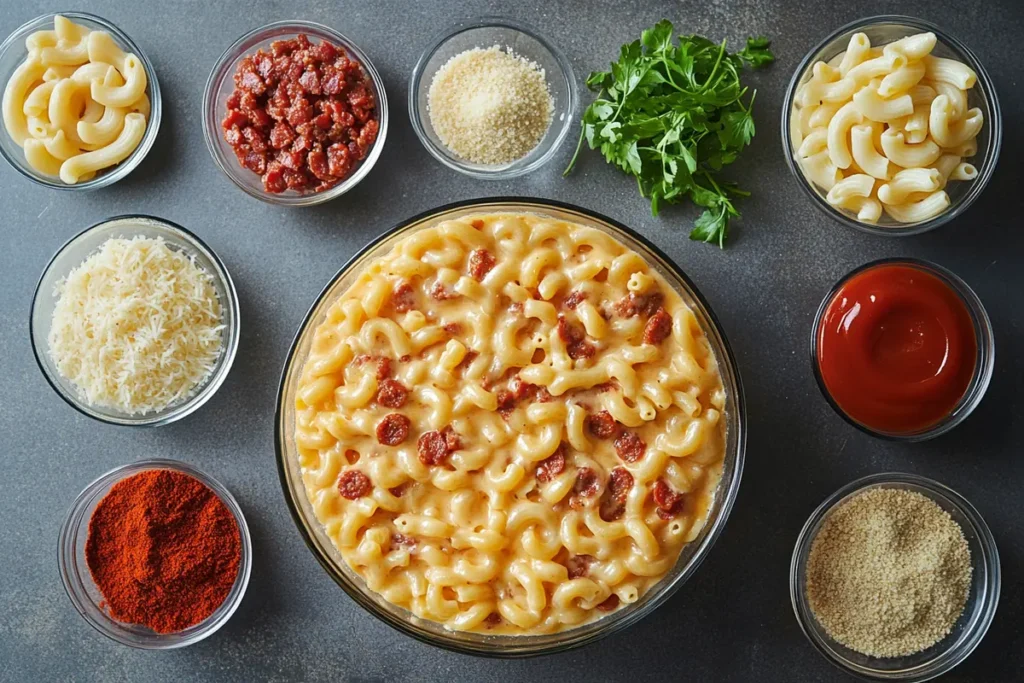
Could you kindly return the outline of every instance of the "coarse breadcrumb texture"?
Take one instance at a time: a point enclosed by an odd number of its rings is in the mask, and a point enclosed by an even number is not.
[[[856,495],[828,514],[811,546],[807,569],[807,599],[817,620],[834,640],[856,651],[874,657],[901,657],[927,649],[949,634],[963,610],[971,584],[972,567],[969,547],[960,526],[938,504],[918,492],[900,489],[875,488]]]
[[[159,411],[185,398],[211,373],[222,350],[222,308],[211,275],[196,264],[189,255],[168,247],[162,238],[136,237],[132,239],[111,238],[55,286],[56,304],[48,337],[50,354],[60,373],[74,385],[81,399],[91,406],[111,408],[133,415]]]
[[[473,163],[492,165],[510,163],[525,156],[539,144],[551,124],[553,105],[544,70],[537,64],[495,46],[486,49],[474,48],[453,56],[435,74],[428,92],[428,110],[432,126],[444,145],[457,155]]]

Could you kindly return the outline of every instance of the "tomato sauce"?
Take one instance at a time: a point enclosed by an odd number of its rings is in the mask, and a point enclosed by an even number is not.
[[[973,319],[962,297],[941,278],[915,265],[894,263],[875,266],[858,273],[845,281],[827,304],[816,331],[816,359],[823,384],[835,403],[847,416],[871,430],[891,434],[913,434],[928,430],[952,413],[966,393],[974,376],[978,350]]]

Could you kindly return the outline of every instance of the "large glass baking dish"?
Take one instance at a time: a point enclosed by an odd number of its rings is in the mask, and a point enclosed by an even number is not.
[[[390,230],[356,254],[325,287],[307,313],[294,340],[282,373],[275,420],[275,436],[279,473],[286,501],[298,528],[313,554],[337,583],[363,608],[394,628],[421,641],[463,653],[494,657],[526,657],[579,647],[631,626],[662,604],[692,576],[720,534],[737,495],[744,461],[746,420],[742,388],[735,361],[720,325],[695,285],[667,256],[634,231],[605,217],[568,204],[539,199],[493,198],[450,204],[409,219]],[[313,513],[301,477],[294,440],[296,390],[316,327],[322,322],[325,313],[371,261],[389,251],[396,242],[418,230],[449,219],[471,214],[499,212],[529,213],[582,224],[606,232],[646,258],[678,292],[693,311],[706,334],[717,359],[728,396],[725,411],[727,434],[723,475],[705,527],[696,540],[684,548],[674,569],[640,600],[601,619],[563,632],[531,636],[494,635],[446,630],[441,624],[420,618],[388,602],[367,588],[361,578],[349,568]]]

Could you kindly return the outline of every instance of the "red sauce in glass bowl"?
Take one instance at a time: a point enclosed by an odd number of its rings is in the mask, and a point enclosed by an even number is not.
[[[896,436],[923,432],[941,422],[955,410],[972,383],[978,357],[975,324],[965,301],[944,279],[920,267],[902,262],[872,266],[847,278],[826,304],[816,331],[816,360],[823,385],[839,409],[854,421],[873,431]]]
[[[261,176],[265,190],[271,193],[280,193],[290,189],[300,193],[321,192],[344,180],[367,155],[378,135],[377,105],[372,82],[358,61],[349,57],[344,49],[325,40],[315,45],[302,33],[297,38],[272,42],[269,51],[260,50],[239,61],[234,78],[236,86],[226,103],[226,114],[222,122],[225,140],[230,144],[242,166]]]

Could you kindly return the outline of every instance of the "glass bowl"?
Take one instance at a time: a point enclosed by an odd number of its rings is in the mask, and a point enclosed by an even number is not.
[[[60,531],[58,549],[59,570],[64,587],[75,608],[90,625],[102,634],[119,643],[141,649],[174,649],[194,644],[210,636],[226,623],[239,606],[248,584],[252,562],[252,550],[250,534],[241,508],[228,490],[213,478],[192,466],[175,460],[154,459],[121,466],[106,473],[87,486],[74,501]],[[152,469],[173,470],[193,477],[211,489],[230,511],[238,525],[241,541],[241,561],[235,582],[225,600],[206,620],[182,631],[163,634],[138,625],[123,623],[112,618],[102,606],[103,597],[93,580],[84,555],[91,516],[99,503],[115,484],[130,476]]]
[[[159,218],[143,215],[126,215],[111,218],[87,228],[64,244],[45,267],[34,293],[30,318],[30,332],[33,351],[40,369],[51,386],[63,400],[83,414],[109,424],[132,426],[158,426],[177,421],[192,413],[208,401],[224,381],[232,365],[238,345],[240,326],[239,306],[234,285],[224,265],[211,249],[195,235],[177,224]],[[222,351],[215,367],[204,383],[195,388],[188,398],[155,413],[131,415],[112,408],[88,405],[79,395],[75,387],[61,375],[49,354],[48,335],[57,299],[53,295],[56,284],[110,238],[136,236],[152,238],[162,237],[170,248],[180,250],[193,257],[198,265],[213,276],[213,283],[222,307],[224,329]]]
[[[966,499],[940,483],[916,475],[903,473],[882,473],[861,478],[841,488],[824,501],[811,515],[801,531],[794,550],[790,571],[790,590],[792,604],[799,626],[813,646],[827,659],[839,668],[868,680],[896,680],[910,682],[926,681],[948,672],[965,659],[979,644],[992,622],[998,603],[1001,584],[999,557],[994,538],[981,515]],[[947,637],[927,650],[906,657],[876,658],[858,653],[834,641],[822,628],[811,611],[806,595],[806,571],[811,545],[824,520],[831,510],[857,493],[874,488],[904,489],[925,495],[946,511],[961,527],[969,546],[973,568],[970,591],[962,614]]]
[[[578,100],[576,84],[571,65],[562,52],[534,29],[513,20],[495,17],[483,17],[458,23],[437,36],[428,46],[413,69],[409,89],[409,117],[418,138],[430,154],[444,165],[471,177],[482,179],[508,179],[529,173],[551,160],[573,126]],[[539,65],[544,70],[553,102],[553,109],[551,125],[538,145],[524,157],[506,164],[491,165],[472,163],[456,155],[445,146],[432,127],[428,110],[428,93],[433,79],[438,70],[454,56],[473,48],[487,48],[496,45],[509,49],[515,54]]]
[[[811,331],[810,350],[810,360],[815,379],[822,394],[833,410],[853,426],[872,436],[893,441],[916,442],[928,440],[946,433],[964,421],[980,403],[990,383],[994,369],[995,353],[994,331],[985,308],[977,294],[959,277],[945,268],[923,260],[908,258],[889,258],[873,261],[853,270],[838,281],[823,299],[816,313]],[[826,385],[818,364],[818,331],[827,308],[842,286],[856,275],[873,268],[888,265],[902,265],[915,268],[937,277],[944,282],[961,298],[971,317],[976,337],[977,353],[974,374],[966,391],[953,411],[939,422],[921,431],[905,433],[893,433],[876,430],[855,420],[844,411],[832,397]]]
[[[122,49],[138,56],[145,69],[148,83],[146,90],[151,109],[144,135],[140,143],[129,157],[115,166],[100,172],[90,180],[73,184],[65,184],[58,178],[42,174],[28,165],[22,149],[10,136],[5,129],[0,131],[0,152],[10,165],[23,175],[38,184],[59,190],[82,191],[97,189],[111,185],[126,176],[141,163],[152,147],[158,134],[162,116],[162,99],[155,68],[146,55],[132,40],[129,36],[107,20],[89,13],[69,11],[45,14],[29,21],[14,31],[0,46],[0,82],[6,84],[13,72],[29,54],[24,42],[28,35],[38,30],[52,29],[54,16],[58,14],[93,30],[108,31]]]
[[[801,187],[817,207],[842,224],[874,235],[899,236],[919,234],[939,227],[959,216],[977,199],[989,182],[995,169],[1002,141],[1003,127],[1000,108],[993,82],[975,54],[959,40],[928,21],[900,15],[880,15],[857,20],[838,29],[811,50],[798,66],[791,81],[782,107],[781,136],[786,162]],[[950,199],[950,206],[942,213],[932,218],[915,223],[897,223],[884,213],[876,225],[859,221],[854,213],[834,207],[825,200],[826,193],[807,179],[796,161],[799,133],[796,123],[795,96],[797,89],[810,78],[813,64],[819,61],[827,62],[846,50],[850,37],[857,32],[865,32],[873,46],[889,43],[909,35],[931,31],[937,36],[937,42],[932,55],[955,59],[966,64],[977,73],[977,83],[968,91],[968,106],[981,108],[985,122],[977,138],[978,152],[969,160],[978,170],[978,176],[972,181],[951,181],[945,189]]]
[[[528,657],[582,646],[631,626],[664,603],[693,575],[722,531],[737,495],[743,466],[746,441],[746,417],[741,383],[735,360],[720,325],[695,285],[667,256],[631,229],[600,215],[561,202],[526,198],[490,198],[450,204],[414,217],[390,229],[355,255],[324,288],[306,315],[293,342],[282,373],[275,420],[275,438],[279,474],[287,504],[304,541],[327,572],[355,602],[376,617],[405,634],[432,645],[467,654],[507,658]],[[480,633],[448,631],[439,623],[420,618],[392,604],[366,587],[364,580],[350,569],[316,518],[303,483],[294,438],[296,391],[316,327],[323,321],[326,312],[370,263],[390,250],[396,242],[423,228],[465,215],[495,212],[529,213],[577,223],[605,232],[643,256],[672,285],[691,309],[706,334],[719,365],[727,395],[724,417],[727,431],[722,476],[708,519],[698,537],[684,548],[674,568],[642,598],[598,620],[563,632],[538,635],[485,635]]]
[[[354,187],[367,176],[381,155],[388,129],[388,102],[383,80],[365,53],[344,35],[326,26],[309,21],[289,20],[275,22],[248,32],[232,44],[217,61],[207,81],[203,101],[203,131],[207,146],[217,166],[232,182],[249,195],[272,204],[291,207],[317,205],[343,195]],[[302,33],[318,41],[326,40],[342,48],[359,62],[371,81],[377,102],[379,130],[377,137],[366,157],[343,181],[325,191],[305,194],[289,189],[281,193],[270,193],[265,190],[260,176],[241,166],[233,150],[224,138],[221,123],[226,110],[226,103],[235,86],[233,78],[238,64],[244,57],[269,46],[274,41],[293,38]]]

